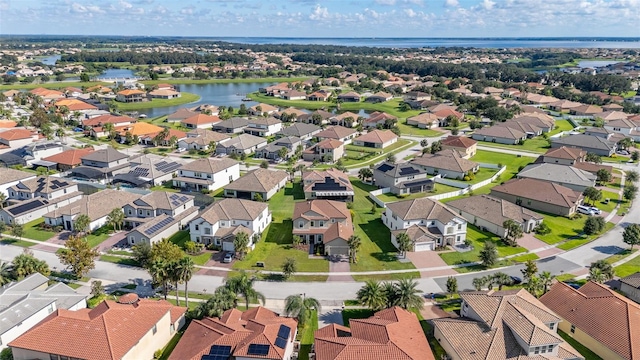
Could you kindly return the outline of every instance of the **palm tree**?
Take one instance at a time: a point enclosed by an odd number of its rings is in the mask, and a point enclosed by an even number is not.
[[[286,316],[295,317],[300,324],[304,325],[307,320],[311,317],[311,313],[315,310],[319,312],[321,311],[321,307],[320,302],[316,299],[311,297],[307,297],[303,294],[301,295],[292,295],[288,296],[285,300],[285,307],[284,311]]]
[[[24,277],[28,276],[34,273],[38,272],[46,276],[50,276],[50,271],[48,266],[45,261],[39,260],[34,257],[28,253],[24,253],[15,257],[12,262],[12,268],[13,278],[20,279]]]
[[[412,250],[413,248],[413,242],[407,233],[401,233],[396,236],[396,242],[398,246],[398,250],[400,250],[403,256],[403,258],[406,258],[406,254],[407,252]]]
[[[481,291],[483,287],[484,287],[486,282],[484,277],[480,277],[476,278],[473,278],[472,283],[472,284],[476,291]]]
[[[103,126],[103,131],[107,133],[108,135],[109,140],[113,139],[114,135],[114,130],[115,128],[113,123],[105,123]]]
[[[0,286],[8,283],[11,282],[12,278],[12,265],[6,262],[2,262],[1,264],[0,262]]]
[[[4,206],[5,200],[6,202],[7,197],[4,193],[0,192],[0,208],[1,210]]]
[[[90,231],[89,227],[91,222],[91,219],[85,214],[79,214],[74,221],[74,230],[78,233],[82,232],[89,233]]]
[[[554,277],[549,271],[545,271],[540,274],[540,280],[542,284],[543,288],[543,294],[545,294],[551,286],[553,282],[554,278]]]
[[[58,127],[55,132],[56,137],[60,138],[59,139],[63,140],[65,136],[65,132],[63,128],[59,127]]]
[[[591,267],[589,271],[589,274],[587,278],[589,281],[593,281],[599,283],[603,283],[607,281],[606,277],[601,269],[596,267]]]
[[[512,278],[507,274],[502,272],[497,272],[492,275],[492,278],[493,282],[497,283],[498,287],[498,290],[502,290],[503,285],[511,285],[513,282]]]
[[[191,317],[195,319],[201,319],[205,317],[220,317],[225,311],[234,307],[235,301],[235,295],[225,287],[220,287],[215,291],[214,295],[205,302],[200,302],[196,308],[191,313]]]
[[[351,235],[348,240],[347,243],[349,247],[349,258],[350,262],[355,263],[357,263],[357,253],[362,243],[360,238],[356,235]]]
[[[414,309],[421,309],[424,303],[421,295],[418,295],[424,291],[417,289],[418,282],[410,279],[403,279],[395,284],[395,297],[393,305],[399,306],[407,310]]]
[[[181,282],[184,282],[185,286],[185,306],[188,307],[188,283],[191,279],[195,271],[195,264],[192,258],[188,256],[184,256],[181,260],[178,261],[177,274]]]
[[[365,306],[372,310],[377,311],[382,309],[387,306],[387,295],[382,285],[378,282],[374,280],[367,280],[364,286],[358,290],[357,295],[357,299],[361,305]]]
[[[114,208],[107,216],[107,223],[113,227],[114,231],[116,231],[121,228],[121,225],[124,220],[124,213],[122,209],[120,208]]]
[[[534,275],[528,281],[525,285],[525,289],[529,292],[536,297],[538,297],[543,287],[543,283],[539,277]]]
[[[245,298],[246,308],[248,308],[250,301],[256,301],[260,300],[263,305],[265,301],[265,296],[253,288],[254,283],[256,279],[255,277],[251,277],[245,272],[241,270],[241,273],[235,277],[227,278],[225,281],[225,286],[233,293],[237,295],[241,295]]]
[[[170,279],[170,270],[168,265],[165,261],[160,259],[156,259],[149,266],[148,270],[152,278],[154,283],[158,284],[162,284],[163,290],[164,299],[167,300],[167,291],[168,283]]]

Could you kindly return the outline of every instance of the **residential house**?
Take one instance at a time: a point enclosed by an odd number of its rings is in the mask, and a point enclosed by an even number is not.
[[[349,327],[336,324],[330,324],[316,331],[314,336],[315,340],[313,349],[316,360],[388,359],[403,360],[435,360],[435,358],[416,315],[410,311],[395,306],[384,310],[376,312],[372,317],[365,319],[349,319]]]
[[[477,147],[477,141],[467,137],[461,136],[453,136],[451,135],[441,140],[441,146],[443,150],[451,149],[457,151],[461,154],[463,158],[468,159],[476,155]]]
[[[628,119],[621,119],[617,120],[614,120],[604,123],[604,129],[608,130],[614,133],[623,135],[625,137],[630,137],[636,142],[640,142],[640,122]]]
[[[584,161],[586,156],[587,152],[579,148],[562,146],[561,147],[549,149],[542,157],[542,162],[547,163],[558,164],[563,165],[567,165],[571,166]]]
[[[295,121],[299,116],[307,114],[308,112],[303,110],[292,107],[289,107],[275,114],[274,115],[282,120],[283,114],[286,118],[287,115],[289,117],[290,121]]]
[[[621,292],[629,298],[637,303],[640,303],[640,271],[630,275],[619,279],[620,283],[620,287],[619,288]]]
[[[58,282],[49,285],[49,278],[36,272],[17,282],[12,282],[0,287],[0,315],[3,320],[0,324],[0,349],[5,349],[9,343],[13,341],[58,309],[75,310],[86,308],[86,295],[81,295],[64,283]]]
[[[329,120],[332,125],[339,125],[350,128],[357,127],[359,123],[358,119],[361,117],[358,114],[348,111],[332,116]]]
[[[618,120],[627,120],[630,115],[621,111],[605,111],[597,115],[597,118],[599,118],[605,121],[605,123]]]
[[[77,166],[81,165],[81,157],[86,155],[94,151],[93,146],[89,146],[84,148],[78,149],[73,148],[59,153],[51,156],[45,157],[41,160],[52,162],[57,164],[56,169],[61,172],[67,171]]]
[[[448,149],[432,154],[426,153],[421,156],[412,159],[409,163],[423,169],[427,174],[434,175],[439,175],[444,178],[461,179],[470,174],[475,174],[479,169],[479,164],[473,161],[467,159],[457,150]]]
[[[281,160],[286,159],[296,152],[298,148],[303,146],[300,138],[293,136],[288,136],[279,138],[256,151],[254,158],[261,158],[275,160]],[[286,149],[286,154],[283,159],[281,155],[282,148]]]
[[[129,159],[130,168],[129,172],[115,175],[113,179],[113,183],[126,183],[138,187],[146,187],[159,186],[170,180],[176,175],[179,168],[186,163],[184,159],[162,156],[154,154],[143,154]]]
[[[141,102],[146,100],[146,93],[143,91],[135,89],[126,89],[128,90],[123,90],[116,93],[116,101],[128,103],[135,102]]]
[[[168,128],[168,132],[166,134],[157,144],[160,146],[167,146],[173,148],[179,141],[187,138],[187,134],[182,131],[170,128]],[[157,141],[156,137],[165,129],[164,129],[154,133],[150,133],[143,135],[139,136],[139,140],[141,144],[146,145],[155,145],[156,141]],[[177,142],[171,143],[173,138]],[[125,134],[125,142],[126,140],[126,132]]]
[[[14,128],[0,132],[0,144],[3,144],[10,148],[19,148],[30,144],[39,138],[37,132],[33,132],[29,130],[21,128]]]
[[[329,123],[329,119],[335,115],[333,113],[322,110],[316,110],[311,113],[301,115],[296,118],[297,122],[299,122],[317,125],[323,125]]]
[[[57,164],[42,160],[42,158],[62,152],[66,148],[58,141],[37,141],[39,142],[34,142],[12,151],[12,153],[22,157],[26,161],[28,166],[35,168],[40,167],[44,167],[48,169],[53,169]]]
[[[10,205],[0,208],[0,222],[7,224],[24,224],[40,218],[45,214],[61,206],[65,206],[78,200],[82,197],[83,193],[79,191],[77,183],[66,179],[46,176],[37,176],[39,177],[26,180],[22,180],[16,184],[8,188],[8,194],[7,201]]]
[[[259,149],[267,145],[267,139],[249,134],[245,133],[232,138],[220,142],[216,148],[216,154],[237,154],[239,155],[244,154],[248,155],[254,153]]]
[[[337,201],[321,199],[307,201],[295,203],[293,218],[293,235],[301,237],[304,243],[310,244],[310,253],[321,253],[330,256],[349,256],[349,251],[348,240],[353,234],[353,226],[350,212],[345,203]]]
[[[294,344],[297,334],[297,321],[289,317],[281,317],[276,313],[263,307],[257,306],[242,312],[234,308],[224,312],[220,318],[205,317],[201,320],[193,320],[178,342],[168,359],[173,360],[230,359],[245,359],[249,360],[258,359],[293,360],[296,354]]]
[[[337,95],[337,97],[338,101],[345,102],[360,102],[361,96],[359,93],[352,91],[348,92]]]
[[[282,129],[282,122],[274,117],[259,117],[257,118],[249,119],[247,127],[244,128],[244,132],[253,135],[263,137],[268,137],[273,135],[278,132]]]
[[[431,95],[427,93],[419,91],[409,91],[411,92],[407,92],[404,96],[404,100],[407,101],[418,101],[431,100]]]
[[[19,182],[34,179],[36,178],[36,174],[15,169],[11,168],[0,168],[0,193],[8,197],[9,195],[8,189],[13,186],[17,185]]]
[[[513,179],[492,188],[490,195],[505,200],[532,210],[535,210],[557,215],[570,216],[575,213],[577,206],[581,205],[583,200],[583,196],[581,192],[573,190],[567,187],[550,182],[541,180],[526,178],[520,179]]]
[[[325,139],[306,149],[302,152],[302,156],[305,161],[317,161],[331,163],[335,162],[339,159],[345,155],[344,147],[344,143],[338,140],[329,139]]]
[[[310,140],[318,133],[322,130],[320,127],[314,124],[304,123],[297,122],[285,127],[276,134],[277,137],[290,136],[294,136],[303,140]]]
[[[433,190],[435,185],[433,180],[427,178],[427,174],[423,169],[408,163],[403,163],[395,164],[384,162],[373,169],[373,178],[375,185],[381,188],[389,188],[392,194],[401,195],[425,192]]]
[[[225,187],[224,196],[228,197],[244,199],[255,200],[258,195],[262,201],[266,201],[282,189],[284,188],[289,178],[288,172],[280,170],[272,170],[260,168],[249,172]]]
[[[70,170],[71,176],[102,182],[107,182],[119,173],[124,173],[128,172],[129,164],[128,159],[128,155],[121,153],[109,146],[109,147],[91,152],[81,157],[81,165]]]
[[[563,146],[580,148],[588,153],[593,153],[600,156],[611,156],[617,149],[617,143],[601,137],[592,135],[576,134],[557,139],[551,138],[551,148],[558,148]]]
[[[527,136],[525,132],[505,126],[500,126],[499,124],[494,126],[477,129],[472,135],[472,139],[480,141],[484,141],[505,144],[518,144],[526,140]]]
[[[192,111],[186,108],[180,108],[175,112],[171,114],[167,115],[167,117],[166,121],[172,123],[180,122],[183,120],[191,117],[197,115],[197,112]]]
[[[195,115],[185,119],[181,120],[181,123],[184,127],[192,129],[211,129],[213,125],[214,125],[222,121],[218,116],[208,115],[201,113],[196,115]]]
[[[258,104],[253,106],[248,109],[249,114],[255,116],[262,116],[266,113],[267,115],[271,115],[277,112],[279,108],[268,104],[260,103]]]
[[[249,120],[245,118],[239,117],[233,117],[227,120],[222,121],[213,125],[213,130],[218,132],[232,134],[240,133],[244,132],[244,130],[249,124]]]
[[[360,136],[353,139],[353,144],[357,146],[361,146],[375,148],[383,149],[388,146],[397,142],[398,136],[390,130],[379,130],[375,130],[369,131],[365,134]]]
[[[584,360],[583,356],[563,339],[557,332],[559,323],[562,324],[560,317],[524,289],[518,290],[470,292],[459,293],[462,300],[460,318],[442,318],[433,320],[434,336],[446,352],[449,358],[456,360],[513,359],[529,360],[538,359],[549,359]]]
[[[428,129],[439,126],[439,116],[429,112],[425,112],[418,115],[407,118],[406,122],[408,126],[409,125],[416,126],[423,129]]]
[[[551,182],[555,183],[580,192],[584,191],[587,187],[595,187],[596,183],[596,175],[572,166],[547,163],[538,163],[528,165],[517,174],[517,178],[528,178]]]
[[[371,95],[365,98],[365,102],[379,103],[389,101],[393,99],[393,95],[389,93],[383,92],[378,92],[376,93]]]
[[[503,238],[507,236],[507,231],[504,227],[504,223],[510,219],[520,226],[523,232],[528,233],[532,232],[543,220],[543,216],[523,207],[499,198],[492,197],[488,195],[477,195],[447,202],[447,206],[464,218],[469,223],[474,225],[479,228],[492,233]]]
[[[149,138],[149,135],[156,135],[165,129],[164,128],[147,122],[136,122],[129,125],[117,126],[114,130],[121,141],[125,140],[128,133],[131,136],[137,136],[141,139],[145,137]],[[150,137],[152,141],[153,143],[153,137]]]
[[[344,145],[351,143],[352,139],[355,138],[357,132],[353,129],[337,125],[329,127],[317,133],[316,136],[320,141],[329,139],[334,140],[341,141]]]
[[[168,343],[185,322],[186,308],[175,306],[163,300],[140,299],[134,293],[121,296],[119,301],[105,300],[93,309],[82,309],[74,311],[59,308],[38,324],[9,344],[15,360],[42,359],[60,360],[69,359],[120,359],[124,360],[151,359],[156,351]],[[50,334],[57,334],[54,339]],[[94,330],[89,333],[87,329]]]
[[[102,115],[85,120],[82,122],[85,129],[89,130],[84,132],[95,138],[99,138],[104,137],[110,135],[105,128],[105,124],[109,123],[113,124],[114,128],[132,124],[136,122],[136,120],[130,117],[126,116],[117,116],[109,114]]]
[[[233,241],[239,232],[243,232],[247,234],[250,240],[248,248],[253,249],[255,245],[255,239],[258,239],[272,220],[272,216],[269,210],[267,203],[241,199],[228,198],[215,202],[200,212],[196,218],[190,222],[189,227],[190,239],[196,243],[211,244],[219,247],[224,251],[236,251]]]
[[[391,231],[391,242],[398,248],[396,239],[399,234],[404,233],[408,235],[413,242],[413,252],[428,251],[448,245],[454,246],[464,244],[466,238],[467,222],[464,218],[439,202],[428,198],[417,198],[417,199],[401,201],[386,204],[386,208],[382,216],[382,221]]]
[[[305,97],[307,98],[306,99],[310,101],[327,101],[331,95],[330,91],[323,90],[319,90],[319,91],[314,92]]]
[[[587,105],[585,104],[580,106],[574,107],[570,109],[570,114],[575,116],[587,118],[593,118],[598,116],[598,114],[602,113],[602,108],[598,106],[594,105]]]
[[[376,128],[380,126],[387,127],[387,128],[397,123],[398,118],[397,117],[384,112],[376,112],[370,113],[368,118],[364,119],[362,124],[364,128],[368,129],[372,128]]]
[[[229,135],[205,129],[195,129],[190,131],[186,134],[186,138],[179,140],[177,144],[179,148],[188,149],[195,149],[201,151],[209,151],[211,143],[217,144],[231,138]]]
[[[637,359],[640,354],[640,343],[635,340],[640,323],[640,305],[610,289],[606,285],[593,282],[588,282],[579,288],[575,289],[563,282],[556,282],[547,293],[539,299],[544,305],[556,313],[562,319],[558,328],[576,341],[583,345],[603,359],[613,359],[626,360]]]
[[[194,205],[194,197],[186,195],[177,194],[169,192],[156,191],[148,194],[126,205],[123,209],[125,213],[125,223],[134,228],[125,235],[128,244],[133,245],[144,243],[151,245],[162,240],[170,237],[188,225],[190,221],[198,215],[198,210]]]
[[[438,127],[445,127],[450,125],[449,121],[452,117],[457,118],[461,122],[464,118],[464,114],[461,113],[451,108],[447,108],[433,112],[434,115],[438,118],[439,123]]]
[[[172,89],[157,89],[149,92],[148,95],[149,98],[166,99],[172,99],[181,97],[181,93]]]
[[[305,100],[307,96],[306,92],[300,91],[293,89],[289,89],[281,92],[279,97],[280,97],[286,100]]]
[[[109,189],[105,189],[88,195],[83,195],[80,199],[67,205],[58,208],[43,215],[46,224],[50,226],[61,226],[66,230],[74,230],[74,222],[78,215],[87,215],[91,221],[89,225],[89,230],[93,231],[101,227],[107,223],[107,216],[113,209],[122,208],[127,204],[135,200],[139,199],[141,195],[121,190]]]
[[[173,186],[179,188],[190,191],[215,191],[236,180],[239,178],[239,162],[229,158],[216,159],[212,158],[203,158],[184,165],[178,169],[178,176],[173,179]]]
[[[355,194],[353,187],[348,178],[348,175],[338,170],[332,169],[321,171],[315,170],[302,173],[302,180],[303,190],[305,194],[305,199],[323,199],[345,201],[352,201]]]

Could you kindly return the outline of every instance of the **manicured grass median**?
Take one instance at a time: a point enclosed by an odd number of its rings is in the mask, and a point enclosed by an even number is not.
[[[619,277],[625,277],[635,273],[639,271],[640,269],[640,257],[636,257],[623,264],[616,267],[615,268],[615,275]]]
[[[35,243],[23,240],[11,239],[2,239],[0,242],[1,244],[17,246],[27,248],[37,244]]]
[[[527,250],[518,246],[514,247],[506,245],[499,237],[488,232],[484,232],[472,225],[468,224],[466,238],[472,242],[473,249],[471,251],[463,252],[454,251],[439,254],[444,261],[449,265],[453,265],[476,262],[479,261],[479,253],[483,249],[485,241],[492,241],[496,245],[499,258],[520,253]]]

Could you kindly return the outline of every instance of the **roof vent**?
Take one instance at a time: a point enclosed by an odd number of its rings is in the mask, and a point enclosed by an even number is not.
[[[139,298],[137,294],[133,293],[129,293],[124,295],[123,295],[119,298],[117,302],[121,304],[134,304],[138,302],[139,300]]]

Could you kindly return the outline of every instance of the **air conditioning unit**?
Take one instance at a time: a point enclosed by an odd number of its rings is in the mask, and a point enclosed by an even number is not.
[[[298,341],[294,341],[293,344],[293,348],[295,352],[298,352],[300,349],[300,342]]]
[[[293,352],[291,356],[290,360],[298,360],[298,356],[299,356],[298,352]]]

